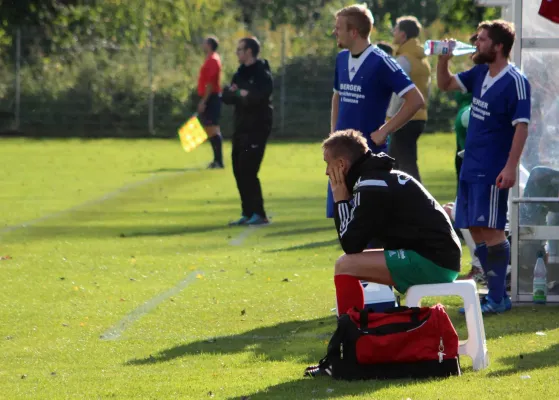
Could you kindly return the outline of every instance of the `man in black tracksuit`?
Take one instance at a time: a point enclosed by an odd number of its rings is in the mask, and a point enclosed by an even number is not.
[[[240,219],[230,225],[257,225],[269,223],[264,207],[261,186],[258,177],[258,172],[264,155],[266,143],[272,129],[272,98],[273,80],[268,62],[257,58],[261,47],[255,38],[246,38],[239,41],[237,49],[237,55],[241,65],[233,77],[231,85],[225,88],[222,95],[223,103],[235,105],[232,159],[233,170],[242,203],[242,215]]]
[[[360,280],[395,286],[399,292],[405,293],[410,286],[421,284],[453,282],[460,271],[461,245],[449,219],[442,207],[422,185],[408,174],[393,169],[394,159],[383,153],[376,155],[371,153],[361,133],[353,130],[333,132],[323,143],[324,154],[335,203],[335,221],[340,243],[345,253],[336,263],[334,279],[339,313],[342,314],[353,307],[364,308],[363,290]],[[384,249],[364,250],[373,239],[384,243]]]

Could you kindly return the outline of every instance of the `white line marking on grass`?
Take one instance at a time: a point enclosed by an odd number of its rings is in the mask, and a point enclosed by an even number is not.
[[[100,336],[100,339],[105,340],[114,340],[119,338],[125,330],[147,313],[151,312],[154,309],[161,303],[180,292],[188,286],[195,280],[197,275],[202,273],[199,271],[195,271],[188,275],[186,278],[181,281],[174,287],[145,302],[145,303],[135,309],[124,317],[115,325],[109,329]]]
[[[247,226],[243,231],[242,229],[241,233],[230,241],[229,244],[233,246],[239,246],[243,244],[246,239],[247,238],[256,230],[269,225],[270,224],[267,224],[263,225],[255,225]],[[268,218],[272,218],[275,214],[269,214]]]
[[[242,245],[247,237],[248,237],[256,230],[263,227],[265,225],[257,225],[253,226],[250,226],[246,228],[237,236],[230,241],[230,245],[234,246],[238,246]]]
[[[0,229],[0,234],[11,232],[19,229],[23,229],[47,220],[52,219],[71,212],[90,206],[96,205],[113,198],[127,191],[153,182],[165,178],[186,173],[188,170],[175,173],[162,175],[155,175],[145,179],[127,184],[96,199],[90,200],[67,209],[48,214],[38,218],[15,225],[6,227]]]

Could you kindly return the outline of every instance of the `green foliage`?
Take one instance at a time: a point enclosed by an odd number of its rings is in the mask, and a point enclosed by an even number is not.
[[[332,34],[334,12],[352,2],[344,0],[189,0],[185,1],[173,0],[20,0],[0,2],[0,9],[5,17],[0,28],[0,49],[3,61],[0,65],[0,111],[14,111],[15,32],[21,30],[21,127],[28,134],[96,136],[103,135],[147,135],[148,100],[153,92],[154,104],[155,135],[174,136],[177,127],[194,111],[196,79],[204,57],[199,44],[206,35],[213,34],[219,38],[224,70],[223,83],[227,83],[238,66],[235,54],[236,41],[248,35],[256,35],[262,43],[262,56],[268,59],[273,69],[275,81],[274,101],[276,112],[274,136],[322,136],[328,128],[333,62],[337,49]],[[374,41],[391,41],[391,30],[396,17],[405,14],[415,15],[427,26],[422,39],[452,36],[466,40],[479,19],[494,16],[494,10],[476,9],[470,0],[430,0],[398,2],[390,0],[367,1],[375,16]],[[453,100],[438,92],[433,81],[430,101],[433,118],[429,124],[429,130],[448,130],[456,110]],[[223,132],[229,134],[231,108],[224,107]]]

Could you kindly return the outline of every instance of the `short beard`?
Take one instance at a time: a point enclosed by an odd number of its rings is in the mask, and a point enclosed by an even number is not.
[[[494,62],[496,58],[496,50],[492,50],[488,53],[482,53],[478,52],[474,53],[472,59],[475,64],[485,64]]]

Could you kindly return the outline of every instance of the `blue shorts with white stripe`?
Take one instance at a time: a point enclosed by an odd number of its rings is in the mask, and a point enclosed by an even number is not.
[[[509,189],[500,189],[496,186],[483,183],[472,183],[460,180],[456,205],[455,227],[462,229],[466,229],[470,227],[486,227],[500,230],[504,230],[507,222],[508,200]]]

